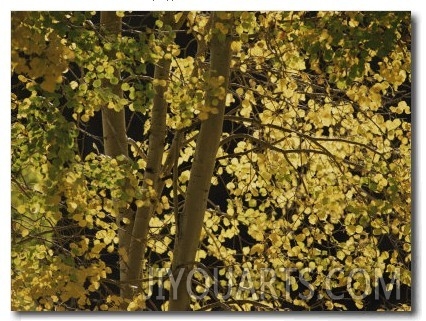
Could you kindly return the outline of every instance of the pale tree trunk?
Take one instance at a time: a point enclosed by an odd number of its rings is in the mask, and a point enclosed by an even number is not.
[[[151,218],[155,204],[155,200],[154,195],[149,195],[151,189],[157,192],[159,181],[163,154],[165,145],[166,127],[167,104],[163,96],[167,87],[158,85],[154,87],[156,92],[151,117],[151,125],[149,139],[149,144],[147,158],[147,162],[142,189],[146,194],[145,202],[143,206],[137,209],[136,215],[133,224],[132,235],[129,249],[127,255],[126,278],[124,286],[124,298],[130,299],[135,291],[139,292],[141,284],[140,277],[144,254],[146,249],[147,237],[149,230],[149,222]],[[160,60],[155,68],[154,79],[168,81],[169,76],[170,60]]]
[[[143,206],[138,208],[134,220],[128,225],[131,232],[130,245],[123,258],[125,262],[125,268],[121,272],[123,275],[122,281],[123,289],[122,295],[124,299],[131,299],[134,294],[141,292],[142,281],[140,280],[149,229],[149,223],[154,211],[158,199],[161,194],[163,186],[160,175],[162,171],[162,162],[165,145],[166,129],[167,103],[164,98],[164,94],[168,86],[171,61],[162,59],[155,64],[154,78],[157,85],[154,85],[155,93],[153,101],[153,107],[151,115],[151,123],[147,159],[147,163],[144,175],[144,179],[142,190],[146,195]],[[186,19],[186,14],[182,14],[179,20],[175,21],[174,12],[167,12],[163,18],[164,25],[171,25],[173,29],[179,29]]]
[[[207,91],[205,100],[206,106],[218,108],[218,114],[209,114],[208,119],[202,122],[199,135],[196,144],[196,149],[188,186],[184,208],[178,219],[174,252],[173,256],[172,269],[175,281],[179,284],[174,288],[171,286],[170,292],[169,310],[173,311],[180,310],[189,310],[190,296],[187,290],[187,277],[194,264],[196,252],[198,248],[204,216],[207,205],[207,200],[214,169],[216,156],[221,136],[225,107],[226,93],[218,98],[213,91]],[[229,80],[231,51],[230,47],[231,39],[229,30],[226,36],[214,29],[210,45],[210,68],[209,77],[223,77],[224,81],[221,86],[227,91]],[[221,22],[231,28],[232,23],[228,21],[222,21],[213,16],[213,27],[216,22]],[[217,98],[219,101],[216,106]]]
[[[126,132],[125,115],[124,109],[118,112],[112,109],[105,107],[102,110],[102,123],[103,129],[104,151],[106,155],[113,157],[120,155],[128,156]],[[116,37],[121,31],[121,18],[117,16],[115,12],[101,12],[101,25],[105,33]],[[115,85],[109,83],[104,84],[110,87],[114,93],[121,97],[122,97],[122,92],[119,84]],[[119,71],[116,68],[115,72],[115,76],[120,79]],[[115,58],[111,55],[111,59]]]
[[[104,151],[105,155],[112,157],[116,157],[120,155],[128,156],[125,116],[125,110],[118,111],[104,107],[102,109],[102,121],[103,133]],[[100,22],[104,34],[107,36],[117,37],[120,33],[122,23],[121,18],[116,15],[115,11],[109,12],[101,12]],[[129,233],[124,229],[120,229],[118,233],[120,248],[128,249],[129,245]],[[122,219],[125,217],[129,218],[132,216],[130,208],[129,210],[121,210],[117,216],[116,221],[117,225],[121,226]],[[111,84],[106,80],[103,85],[110,87],[114,93],[120,97],[124,96],[123,95],[120,84],[114,85]],[[124,281],[124,275],[122,272],[126,267],[124,260],[120,260],[120,281]],[[120,72],[116,67],[114,76],[120,79]],[[109,54],[110,59],[115,59],[115,53]]]

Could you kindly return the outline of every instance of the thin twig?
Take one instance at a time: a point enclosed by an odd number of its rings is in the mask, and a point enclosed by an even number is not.
[[[132,139],[133,138],[127,137],[127,142],[133,147],[134,147],[137,153],[143,160],[147,161],[147,156],[143,151],[137,144],[137,142]]]

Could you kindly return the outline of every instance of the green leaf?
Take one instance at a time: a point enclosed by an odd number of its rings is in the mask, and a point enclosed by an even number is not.
[[[93,85],[94,88],[98,88],[102,85],[102,81],[99,79],[95,79],[97,80],[94,80],[92,85]]]
[[[110,79],[110,83],[113,85],[117,85],[119,83],[119,79],[117,77],[113,77]]]
[[[124,91],[129,91],[130,89],[130,85],[128,83],[124,83],[121,85],[121,89]]]

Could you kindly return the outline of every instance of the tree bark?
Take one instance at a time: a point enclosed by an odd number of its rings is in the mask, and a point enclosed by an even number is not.
[[[133,225],[132,233],[129,250],[127,254],[128,260],[125,272],[127,278],[124,287],[124,298],[131,298],[135,290],[139,293],[141,284],[140,279],[143,257],[146,247],[147,237],[149,230],[149,222],[155,205],[156,197],[149,197],[150,189],[159,194],[158,187],[165,144],[166,128],[167,103],[163,97],[167,87],[158,85],[154,87],[156,92],[154,99],[153,108],[151,118],[151,125],[149,139],[148,156],[142,189],[146,194],[145,204],[137,210]],[[170,66],[170,60],[160,60],[155,68],[154,79],[159,80],[164,80],[168,82]]]
[[[102,111],[102,121],[103,133],[104,151],[105,155],[112,157],[116,157],[120,155],[128,156],[125,116],[125,110],[116,111],[103,106]],[[116,15],[115,11],[101,12],[100,21],[102,29],[105,35],[109,36],[116,37],[120,34],[122,21],[121,18]],[[124,227],[118,231],[119,242],[118,247],[128,250],[129,244],[129,232]],[[104,85],[110,87],[113,93],[122,98],[123,94],[121,88],[121,84],[113,85],[108,82],[110,81],[105,81]],[[132,216],[130,210],[121,210],[116,218],[116,223],[119,227],[124,217],[130,218]],[[126,278],[125,273],[126,265],[124,261],[120,258],[120,281],[124,281]],[[114,76],[120,79],[120,72],[116,67]],[[114,52],[108,56],[111,59],[115,59]]]
[[[143,264],[143,258],[146,248],[149,229],[149,223],[154,211],[158,199],[161,194],[164,184],[161,180],[162,162],[165,145],[166,131],[167,103],[163,96],[168,86],[171,61],[161,58],[155,66],[154,74],[155,84],[154,82],[155,95],[153,101],[153,107],[151,117],[151,124],[147,157],[147,162],[142,189],[146,193],[146,197],[144,205],[138,208],[133,222],[131,222],[131,231],[130,244],[127,253],[127,257],[126,266],[124,271],[123,290],[122,296],[126,299],[131,299],[135,293],[140,293],[142,283],[140,280]],[[164,25],[171,25],[173,29],[181,27],[186,18],[187,14],[183,14],[178,21],[175,21],[175,17],[173,12],[166,12],[163,18]]]
[[[231,39],[229,29],[227,35],[222,35],[220,30],[213,29],[210,50],[211,64],[208,78],[217,77],[224,77],[224,82],[220,85],[224,90],[224,94],[218,96],[216,90],[207,90],[205,104],[218,109],[218,114],[209,114],[208,119],[202,122],[199,135],[196,144],[196,149],[183,211],[178,218],[174,252],[172,266],[172,270],[175,280],[181,279],[176,289],[170,288],[169,310],[173,311],[180,310],[189,310],[190,296],[187,287],[187,277],[194,264],[196,252],[198,248],[204,216],[207,205],[207,200],[215,164],[216,156],[221,136],[225,107],[226,93],[229,81],[231,51],[230,47]],[[224,21],[215,16],[212,23],[221,22],[230,26],[229,21]]]
[[[113,157],[120,155],[128,156],[127,141],[126,134],[125,113],[124,109],[118,112],[114,110],[104,107],[102,110],[102,121],[103,131],[104,151],[106,155]],[[115,12],[101,12],[101,25],[105,33],[114,36],[120,35],[121,30],[121,18],[117,16]],[[120,84],[112,85],[108,83],[106,85],[110,87],[114,93],[121,97],[123,96]],[[120,72],[116,69],[116,77],[120,78]],[[115,59],[111,55],[110,59]]]

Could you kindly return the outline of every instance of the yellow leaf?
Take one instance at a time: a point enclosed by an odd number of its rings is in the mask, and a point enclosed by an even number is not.
[[[78,83],[75,81],[71,81],[70,84],[70,86],[73,90],[77,88],[78,87]]]
[[[260,243],[255,244],[253,247],[252,247],[250,251],[250,255],[252,255],[256,253],[262,254],[264,250],[264,245]]]
[[[137,308],[137,304],[135,302],[131,302],[127,308],[127,311],[135,311]]]
[[[250,199],[248,203],[248,206],[253,208],[257,206],[257,201],[254,199]]]
[[[235,102],[235,100],[232,94],[230,93],[229,92],[226,96],[225,106],[226,104],[226,106],[230,106],[231,104],[231,103]]]
[[[23,229],[21,232],[21,236],[24,237],[26,237],[29,233],[28,229]]]
[[[357,233],[361,233],[363,231],[363,227],[361,225],[357,225],[356,227],[356,231]]]
[[[160,253],[158,254],[163,254],[167,250],[167,246],[162,241],[158,241],[156,242],[155,243],[155,252]]]
[[[255,56],[262,56],[264,52],[265,51],[261,48],[257,46],[254,46],[254,47],[250,49],[250,55]]]
[[[305,239],[305,235],[303,234],[299,234],[295,236],[295,240],[298,242],[303,242]]]
[[[357,228],[353,225],[350,225],[346,227],[346,232],[347,230],[348,235],[353,235],[355,233],[356,229]]]
[[[77,207],[78,206],[76,202],[72,201],[68,202],[69,209],[70,208],[74,211]]]
[[[145,308],[146,307],[145,302],[144,296],[141,294],[140,294],[131,302],[130,302],[127,308],[128,311],[132,311],[141,310]]]
[[[93,253],[100,253],[102,249],[106,248],[105,247],[105,244],[103,243],[97,243],[96,245],[95,243],[91,251]]]
[[[154,79],[153,81],[153,85],[156,86],[166,87],[167,85],[167,81],[163,79]]]
[[[19,75],[18,78],[20,81],[24,83],[28,81],[28,79],[23,75]]]
[[[98,281],[94,281],[91,285],[90,283],[88,290],[91,292],[94,292],[99,288],[100,284]]]
[[[175,13],[174,18],[176,23],[180,20],[183,14],[183,12],[180,12],[176,14]]]
[[[16,207],[18,208],[16,208],[19,214],[24,214],[26,210],[26,206],[23,204],[20,205]]]
[[[385,124],[386,127],[388,131],[394,130],[394,129],[398,128],[401,124],[401,120],[397,118],[398,119],[395,119],[391,121],[392,120],[387,120]]]
[[[85,114],[81,116],[81,121],[85,122],[89,121],[90,118],[89,115]]]
[[[250,251],[250,249],[247,245],[246,247],[243,247],[243,253],[244,255],[248,255]]]
[[[203,259],[207,257],[207,255],[206,251],[202,250],[198,250],[196,254],[196,259],[194,260],[198,262],[201,259]]]
[[[84,219],[83,216],[83,214],[79,213],[75,214],[74,214],[72,218],[74,219],[72,220],[79,221],[80,221]]]
[[[241,50],[242,46],[242,42],[240,41],[233,41],[231,44],[231,50],[234,52],[239,52]]]
[[[317,221],[318,220],[316,215],[315,214],[311,214],[308,218],[310,224],[315,225]]]
[[[356,301],[355,304],[356,305],[358,309],[362,309],[363,307],[363,302],[361,301]]]

